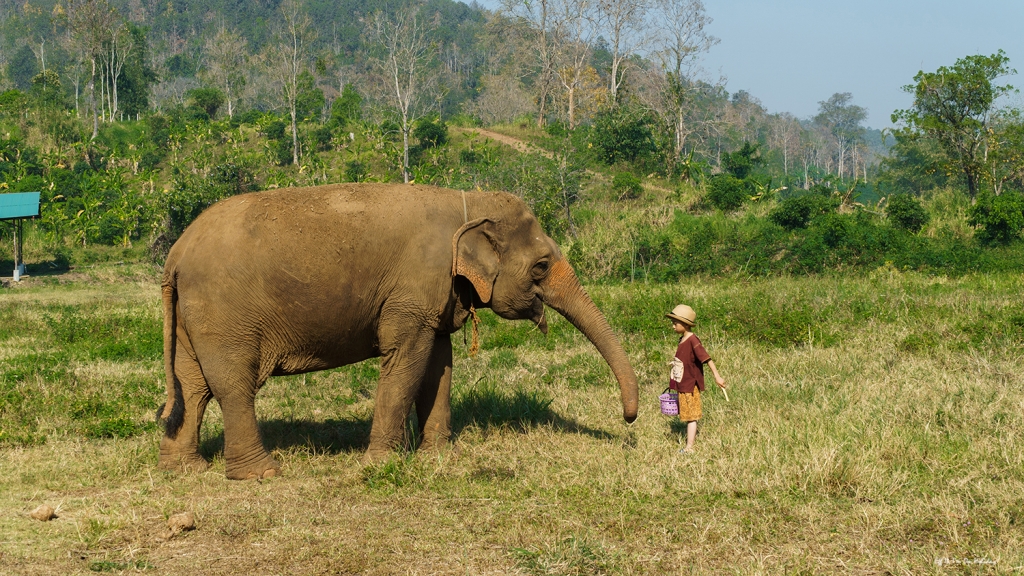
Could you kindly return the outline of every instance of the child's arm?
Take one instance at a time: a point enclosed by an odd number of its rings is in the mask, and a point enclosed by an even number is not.
[[[726,388],[725,381],[718,371],[713,360],[709,360],[706,364],[710,367],[715,379],[717,385],[722,388]]]

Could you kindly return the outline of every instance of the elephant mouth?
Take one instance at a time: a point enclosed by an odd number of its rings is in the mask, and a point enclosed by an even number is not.
[[[546,309],[544,303],[539,296],[535,296],[533,304],[531,308],[532,315],[531,313],[530,319],[545,336],[548,332],[548,326],[545,313]]]

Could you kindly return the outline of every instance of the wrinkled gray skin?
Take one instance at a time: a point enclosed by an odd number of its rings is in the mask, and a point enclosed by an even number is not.
[[[545,303],[559,312],[588,337],[609,364],[620,385],[624,416],[630,423],[637,415],[638,388],[634,371],[608,323],[579,284],[573,270],[521,200],[506,193],[462,192],[424,186],[350,184],[268,191],[232,197],[209,208],[183,234],[168,254],[163,281],[165,360],[168,400],[158,415],[166,420],[166,434],[160,445],[159,467],[167,469],[204,469],[209,465],[199,453],[199,432],[207,402],[215,397],[223,410],[226,472],[232,480],[273,476],[280,466],[264,448],[254,412],[254,397],[268,377],[329,369],[380,356],[382,360],[367,458],[382,459],[403,443],[405,418],[414,404],[420,424],[420,450],[445,444],[450,436],[451,335],[467,321],[471,307],[488,307],[505,319],[530,319],[546,332]]]

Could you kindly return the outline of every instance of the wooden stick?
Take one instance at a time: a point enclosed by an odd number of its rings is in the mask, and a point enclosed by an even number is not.
[[[727,401],[730,401],[727,390],[726,388],[721,388],[721,389],[723,392]]]

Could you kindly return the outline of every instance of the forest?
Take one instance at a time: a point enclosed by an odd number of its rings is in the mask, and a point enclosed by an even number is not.
[[[1024,118],[1005,102],[1014,89],[999,82],[1013,70],[1006,54],[971,55],[908,80],[913,106],[893,113],[894,129],[876,130],[862,125],[867,115],[851,93],[836,93],[822,101],[811,119],[766,110],[752,93],[729,91],[700,67],[701,56],[719,41],[705,30],[711,18],[700,0],[542,0],[532,3],[508,2],[495,11],[447,0],[393,4],[304,0],[258,3],[135,0],[0,2],[0,191],[42,191],[41,217],[28,225],[28,250],[38,262],[62,268],[96,258],[160,260],[172,242],[204,208],[229,195],[277,187],[360,181],[405,181],[467,189],[507,190],[524,198],[589,279],[674,280],[685,274],[769,274],[871,269],[880,266],[959,273],[1021,268],[1024,217]],[[12,226],[0,226],[0,258],[10,258]],[[494,134],[529,146],[507,155]]]

